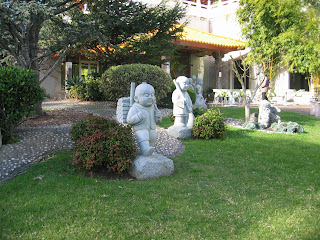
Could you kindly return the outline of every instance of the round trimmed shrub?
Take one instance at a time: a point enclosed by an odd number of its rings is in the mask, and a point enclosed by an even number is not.
[[[16,141],[16,139],[13,134],[15,128],[22,122],[25,117],[29,116],[33,113],[35,106],[43,100],[45,96],[44,90],[40,86],[37,80],[35,73],[31,70],[18,68],[19,67],[0,67],[0,128],[3,138],[3,144],[12,143]]]
[[[129,170],[132,164],[132,160],[136,157],[136,147],[135,145],[131,127],[119,124],[113,120],[106,119],[94,116],[90,116],[86,121],[79,121],[72,126],[71,135],[74,142],[74,148],[75,152],[73,156],[73,165],[86,170],[91,170],[106,169],[111,172],[118,174],[120,174]]]
[[[219,110],[209,109],[204,114],[197,117],[194,121],[193,131],[193,135],[195,138],[208,139],[217,138],[221,138],[223,137],[225,133],[225,129],[224,118],[220,111]]]
[[[101,80],[102,83],[101,86],[102,91],[106,100],[115,101],[121,97],[125,97],[130,96],[130,90],[131,82],[135,82],[136,86],[143,82],[149,83],[154,87],[155,91],[155,95],[159,103],[162,98],[165,98],[170,90],[172,80],[169,74],[168,74],[162,69],[160,67],[147,64],[128,64],[124,65],[120,65],[111,67],[102,75]]]

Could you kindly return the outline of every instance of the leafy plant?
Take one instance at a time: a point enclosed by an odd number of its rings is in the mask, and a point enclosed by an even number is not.
[[[83,82],[84,82],[84,79],[79,77],[80,76],[75,76],[73,77],[69,80],[66,81],[66,86],[67,90],[71,89],[74,86],[78,85]]]
[[[113,173],[120,174],[129,170],[132,164],[132,160],[136,155],[136,148],[133,137],[131,127],[122,125],[117,123],[113,120],[110,120],[99,117],[92,116],[84,121],[80,121],[73,125],[71,132],[72,139],[74,140],[75,144],[74,148],[75,152],[73,156],[73,165],[86,170],[93,170],[104,168]]]
[[[32,70],[23,69],[16,67],[0,67],[0,129],[3,136],[3,144],[10,143],[17,141],[13,134],[15,128],[22,122],[24,117],[31,115],[35,108],[35,105],[42,101],[44,99],[45,95],[44,91],[40,87],[37,81],[36,76]]]
[[[190,88],[187,90],[187,91],[190,97],[193,104],[195,103],[196,99],[196,94],[194,90]]]
[[[72,98],[76,98],[81,100],[90,101],[97,101],[104,100],[104,98],[103,94],[101,90],[101,82],[99,78],[95,79],[90,78],[82,82],[81,82],[71,87],[71,88],[68,93],[69,97]]]
[[[277,131],[294,134],[295,133],[303,133],[305,132],[303,127],[297,123],[295,122],[281,122],[280,124],[274,123],[271,126],[271,128]]]
[[[155,95],[158,101],[167,96],[167,95],[170,90],[170,86],[172,81],[170,76],[163,70],[160,67],[147,64],[129,64],[125,65],[122,65],[110,67],[101,77],[101,88],[106,99],[112,101],[114,101],[121,97],[130,96],[130,82],[135,82],[136,86],[143,82],[147,82],[153,86],[155,90]]]
[[[224,118],[222,114],[221,114],[219,110],[209,109],[202,115],[197,117],[194,121],[193,132],[193,136],[196,138],[208,139],[217,138],[221,138],[224,136],[225,130]]]

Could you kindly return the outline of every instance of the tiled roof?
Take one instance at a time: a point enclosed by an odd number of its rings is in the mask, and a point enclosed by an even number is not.
[[[183,31],[179,37],[176,42],[177,44],[190,46],[197,47],[197,45],[202,48],[214,49],[221,50],[233,50],[242,49],[244,48],[246,43],[243,41],[216,35],[193,28],[192,28],[188,26],[184,26]]]

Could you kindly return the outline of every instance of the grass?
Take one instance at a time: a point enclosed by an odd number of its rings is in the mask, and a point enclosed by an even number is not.
[[[186,152],[173,158],[175,166],[175,174],[168,177],[146,181],[128,180],[109,180],[89,178],[70,165],[72,151],[62,151],[38,164],[34,165],[25,173],[0,185],[0,239],[179,239],[320,239],[320,166],[319,162],[320,132],[320,122],[318,118],[284,111],[281,114],[283,121],[296,121],[305,128],[306,134],[292,135],[245,130],[228,127],[224,140],[185,140]],[[220,108],[226,117],[243,118],[242,109],[232,108]]]

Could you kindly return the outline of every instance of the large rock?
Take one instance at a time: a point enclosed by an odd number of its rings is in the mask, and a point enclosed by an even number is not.
[[[159,154],[154,153],[150,156],[144,156],[138,155],[136,159],[133,162],[133,166],[130,171],[130,175],[140,180],[159,178],[160,177],[172,175],[174,171],[174,165],[172,160],[166,157]]]
[[[187,139],[191,137],[192,133],[192,128],[186,127],[181,127],[174,125],[170,127],[169,127],[167,131],[168,135],[169,135],[176,138],[181,139]]]
[[[279,114],[282,111],[267,100],[262,100],[260,103],[259,108],[258,123],[259,123],[265,128],[271,127],[272,123],[278,123],[278,126],[281,122],[281,118]]]

